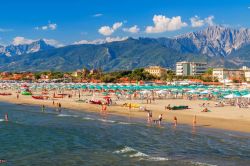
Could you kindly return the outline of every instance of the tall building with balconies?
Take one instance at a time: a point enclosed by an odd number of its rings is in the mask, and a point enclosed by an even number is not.
[[[192,76],[204,74],[207,69],[207,65],[206,63],[198,62],[188,62],[184,61],[182,62],[177,62],[176,65],[176,75],[179,76]]]

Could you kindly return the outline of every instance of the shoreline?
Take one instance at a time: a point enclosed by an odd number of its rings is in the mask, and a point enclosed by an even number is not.
[[[192,127],[192,123],[194,115],[198,116],[197,117],[197,122],[196,127],[213,128],[246,133],[250,133],[250,109],[244,110],[239,110],[235,108],[226,107],[223,109],[230,108],[228,112],[232,112],[236,114],[239,113],[235,111],[247,112],[247,116],[240,115],[234,118],[234,114],[227,117],[223,117],[218,113],[219,116],[217,118],[215,113],[213,114],[209,112],[203,113],[195,111],[196,108],[188,110],[170,111],[169,110],[165,111],[164,108],[160,109],[159,106],[162,106],[162,103],[169,102],[174,103],[172,102],[181,103],[190,103],[194,105],[194,103],[198,103],[201,101],[187,101],[183,99],[175,99],[173,100],[169,99],[160,101],[156,101],[156,103],[148,104],[140,103],[144,106],[151,109],[153,113],[153,119],[157,119],[159,114],[163,114],[163,122],[173,123],[173,118],[175,115],[178,119],[178,124],[183,124],[188,125]],[[52,104],[53,100],[37,100],[33,99],[29,96],[22,96],[18,99],[13,95],[11,96],[0,96],[0,101],[15,104],[25,104],[37,106],[46,105],[44,106],[54,108],[57,106]],[[65,99],[60,99],[54,100],[56,104],[58,102],[62,103],[62,108],[66,108],[73,111],[88,112],[92,112],[99,113],[101,109],[101,106],[87,103],[82,103],[74,101],[69,100]],[[126,106],[126,108],[119,105],[115,105],[113,106],[108,106],[107,113],[113,115],[117,115],[121,116],[134,118],[145,119],[145,124],[147,119],[147,112],[143,111],[139,111],[138,109],[131,109],[131,112]],[[138,104],[142,101],[137,101]],[[137,102],[135,101],[129,101],[132,102]],[[125,101],[121,101],[124,103]]]

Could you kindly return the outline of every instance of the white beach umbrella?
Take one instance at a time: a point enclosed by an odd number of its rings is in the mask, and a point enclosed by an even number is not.
[[[143,90],[145,91],[142,91],[139,93],[144,94],[150,94],[151,92],[147,90]]]
[[[234,93],[230,94],[223,97],[227,99],[239,98],[242,97],[236,94],[232,94]]]
[[[246,94],[248,95],[241,96],[244,98],[250,98],[250,94]]]
[[[187,91],[187,93],[197,93],[199,91],[194,90],[191,90]]]
[[[163,90],[160,90],[155,92],[158,94],[167,94],[167,91]]]
[[[206,90],[203,91],[199,93],[202,94],[207,94],[211,92],[207,90]]]

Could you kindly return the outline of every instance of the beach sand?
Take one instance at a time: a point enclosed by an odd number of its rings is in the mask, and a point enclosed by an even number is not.
[[[153,119],[158,119],[159,114],[163,114],[163,121],[166,122],[173,123],[174,116],[176,116],[179,124],[183,124],[192,125],[194,115],[196,115],[197,121],[196,127],[202,127],[215,128],[235,131],[244,132],[250,132],[250,108],[239,108],[235,106],[215,107],[215,102],[211,101],[192,100],[178,99],[158,99],[149,104],[146,103],[146,100],[117,100],[112,98],[115,104],[107,108],[109,114],[121,115],[122,116],[133,117],[145,119],[145,124],[147,119],[147,112],[139,110],[138,108],[132,108],[130,111],[128,107],[123,107],[122,104],[127,103],[136,103],[141,106],[145,107],[153,112]],[[78,111],[86,111],[95,112],[99,113],[101,109],[101,105],[96,105],[83,102],[77,102],[78,98],[78,95],[74,96],[71,98],[66,97],[62,99],[54,99],[55,105],[53,105],[53,99],[45,100],[40,100],[34,99],[30,96],[24,96],[20,94],[17,100],[15,91],[11,91],[7,90],[13,94],[10,96],[0,96],[0,101],[18,104],[44,105],[48,107],[56,107],[56,103],[61,103],[62,108],[72,109]],[[191,109],[181,110],[165,110],[165,106],[169,104],[172,106],[184,105],[188,105]],[[83,100],[89,100],[93,97],[87,92],[80,98]],[[204,103],[209,103],[208,109],[211,112],[200,112],[205,108],[200,106]],[[102,96],[96,96],[95,99],[102,98]],[[53,92],[50,92],[50,96],[52,96]],[[38,95],[42,93],[37,92]]]

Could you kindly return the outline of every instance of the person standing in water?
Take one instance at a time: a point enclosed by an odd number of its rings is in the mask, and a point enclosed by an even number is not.
[[[159,117],[158,121],[159,127],[161,124],[162,118],[163,118],[162,114],[160,114]]]
[[[178,117],[174,116],[174,125],[176,128],[177,124],[177,118]]]
[[[58,104],[59,109],[58,110],[60,114],[61,112],[61,103]]]
[[[42,112],[45,112],[45,105],[42,105]]]
[[[193,119],[193,127],[197,126],[196,125],[196,114]]]
[[[5,113],[5,120],[7,123],[8,119],[8,113]]]
[[[105,102],[103,105],[102,103],[101,114],[103,114],[104,116],[107,115],[107,104]]]
[[[148,123],[150,123],[151,125],[152,121],[152,111],[148,111]]]

